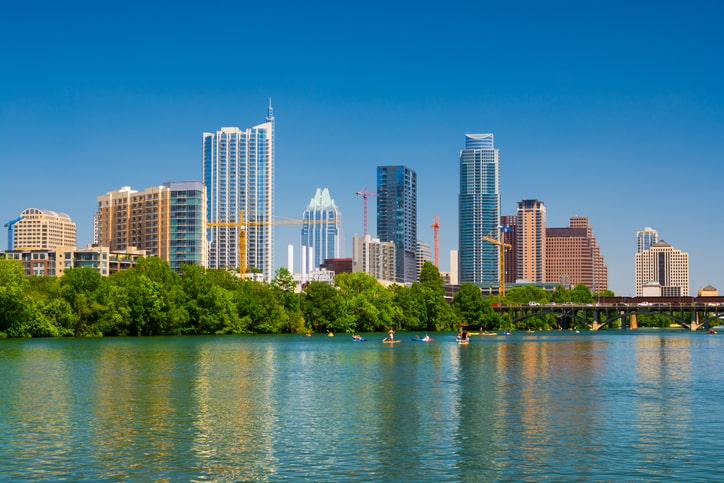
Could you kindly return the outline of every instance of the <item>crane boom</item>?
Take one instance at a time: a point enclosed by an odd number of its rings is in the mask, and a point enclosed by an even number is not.
[[[500,296],[503,297],[505,293],[505,249],[512,249],[512,245],[484,235],[483,239],[488,242],[492,243],[499,246],[500,258],[499,266],[500,266],[499,282],[500,286],[499,291]]]
[[[226,221],[206,222],[207,227],[239,227],[239,270],[242,275],[247,272],[247,257],[246,250],[247,246],[246,237],[246,227],[252,227],[261,226],[302,224],[306,223],[311,224],[336,224],[337,220],[313,220],[295,219],[287,218],[269,221],[244,221],[245,215],[244,210],[240,210],[239,221]]]
[[[14,230],[13,225],[25,218],[21,216],[12,220],[11,220],[4,224],[4,227],[8,228],[8,250],[14,250]]]

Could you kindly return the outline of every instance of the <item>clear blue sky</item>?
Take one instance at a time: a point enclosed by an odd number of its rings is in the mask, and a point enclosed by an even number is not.
[[[449,270],[449,250],[457,248],[458,155],[466,133],[493,133],[501,155],[502,214],[514,214],[519,199],[540,199],[547,205],[548,227],[565,227],[572,215],[588,216],[609,270],[609,287],[619,295],[634,295],[635,232],[650,225],[665,241],[690,255],[690,292],[709,284],[724,292],[722,181],[724,154],[724,4],[710,1],[472,2],[371,2],[57,2],[9,2],[0,17],[0,160],[1,166],[0,217],[4,223],[30,207],[67,212],[78,225],[78,245],[90,243],[97,196],[125,185],[141,190],[167,181],[201,179],[201,133],[225,126],[249,127],[262,122],[271,96],[277,121],[276,215],[299,218],[317,187],[327,187],[343,213],[346,255],[351,257],[351,236],[362,233],[362,200],[353,194],[364,187],[375,190],[376,165],[404,164],[418,172],[418,236],[432,245],[434,214],[440,214],[441,270]],[[286,244],[298,242],[298,227],[277,226],[275,267],[285,265]],[[370,197],[370,232],[375,233],[375,200]],[[0,248],[5,249],[7,234],[3,229]]]

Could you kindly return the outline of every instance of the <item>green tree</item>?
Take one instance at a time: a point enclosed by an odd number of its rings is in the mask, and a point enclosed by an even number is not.
[[[301,333],[305,331],[304,320],[300,304],[300,296],[296,292],[296,284],[291,273],[284,267],[277,269],[271,283],[272,290],[281,301],[287,313],[288,326],[286,328],[285,332],[294,333]]]
[[[301,302],[302,312],[307,328],[317,332],[325,332],[328,330],[333,330],[338,324],[344,327],[352,327],[353,325],[351,318],[344,310],[342,300],[337,289],[326,282],[312,281],[306,287],[303,292]]]
[[[23,327],[31,323],[32,315],[28,308],[24,291],[28,284],[28,282],[24,275],[24,270],[22,264],[17,260],[0,259],[0,334],[8,336],[16,336],[19,327]]]

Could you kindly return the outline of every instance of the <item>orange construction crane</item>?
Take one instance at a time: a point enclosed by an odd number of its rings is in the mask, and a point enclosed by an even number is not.
[[[499,294],[502,298],[505,294],[505,249],[512,249],[512,245],[505,243],[493,238],[486,236],[483,237],[484,240],[499,246],[500,256],[500,281]]]
[[[367,198],[370,196],[378,196],[374,193],[368,192],[365,186],[362,191],[357,191],[355,194],[358,196],[363,198],[364,208],[364,219],[363,217],[364,225],[364,235],[366,236],[368,232],[367,229],[368,225],[367,223],[368,215],[367,217],[368,211]]]
[[[431,226],[434,231],[434,264],[439,270],[439,230],[440,226],[438,214],[436,214]]]
[[[310,220],[286,218],[269,221],[244,221],[245,213],[241,209],[239,217],[239,221],[233,222],[220,221],[207,223],[208,227],[239,227],[239,271],[241,275],[247,272],[247,254],[246,227],[252,227],[270,225],[285,225],[302,224],[306,223],[311,224],[336,224],[337,220]]]

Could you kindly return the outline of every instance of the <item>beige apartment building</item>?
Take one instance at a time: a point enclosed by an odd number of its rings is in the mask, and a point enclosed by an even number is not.
[[[127,186],[97,197],[98,209],[94,225],[97,231],[94,235],[95,243],[100,246],[108,246],[112,252],[122,252],[134,249],[146,250],[150,255],[158,257],[170,263],[172,269],[179,271],[182,264],[193,264],[206,266],[207,255],[205,234],[206,206],[205,190],[201,182],[191,181],[165,183],[161,185],[148,188],[141,192],[134,190]]]
[[[12,248],[22,250],[53,250],[60,246],[76,246],[76,225],[67,214],[34,208],[28,208],[21,213],[20,218],[13,226],[13,239]]]
[[[352,272],[364,272],[372,276],[381,282],[386,282],[393,283],[396,279],[396,248],[394,242],[382,242],[378,239],[374,239],[368,234],[361,237],[357,236],[353,237],[352,244]]]

